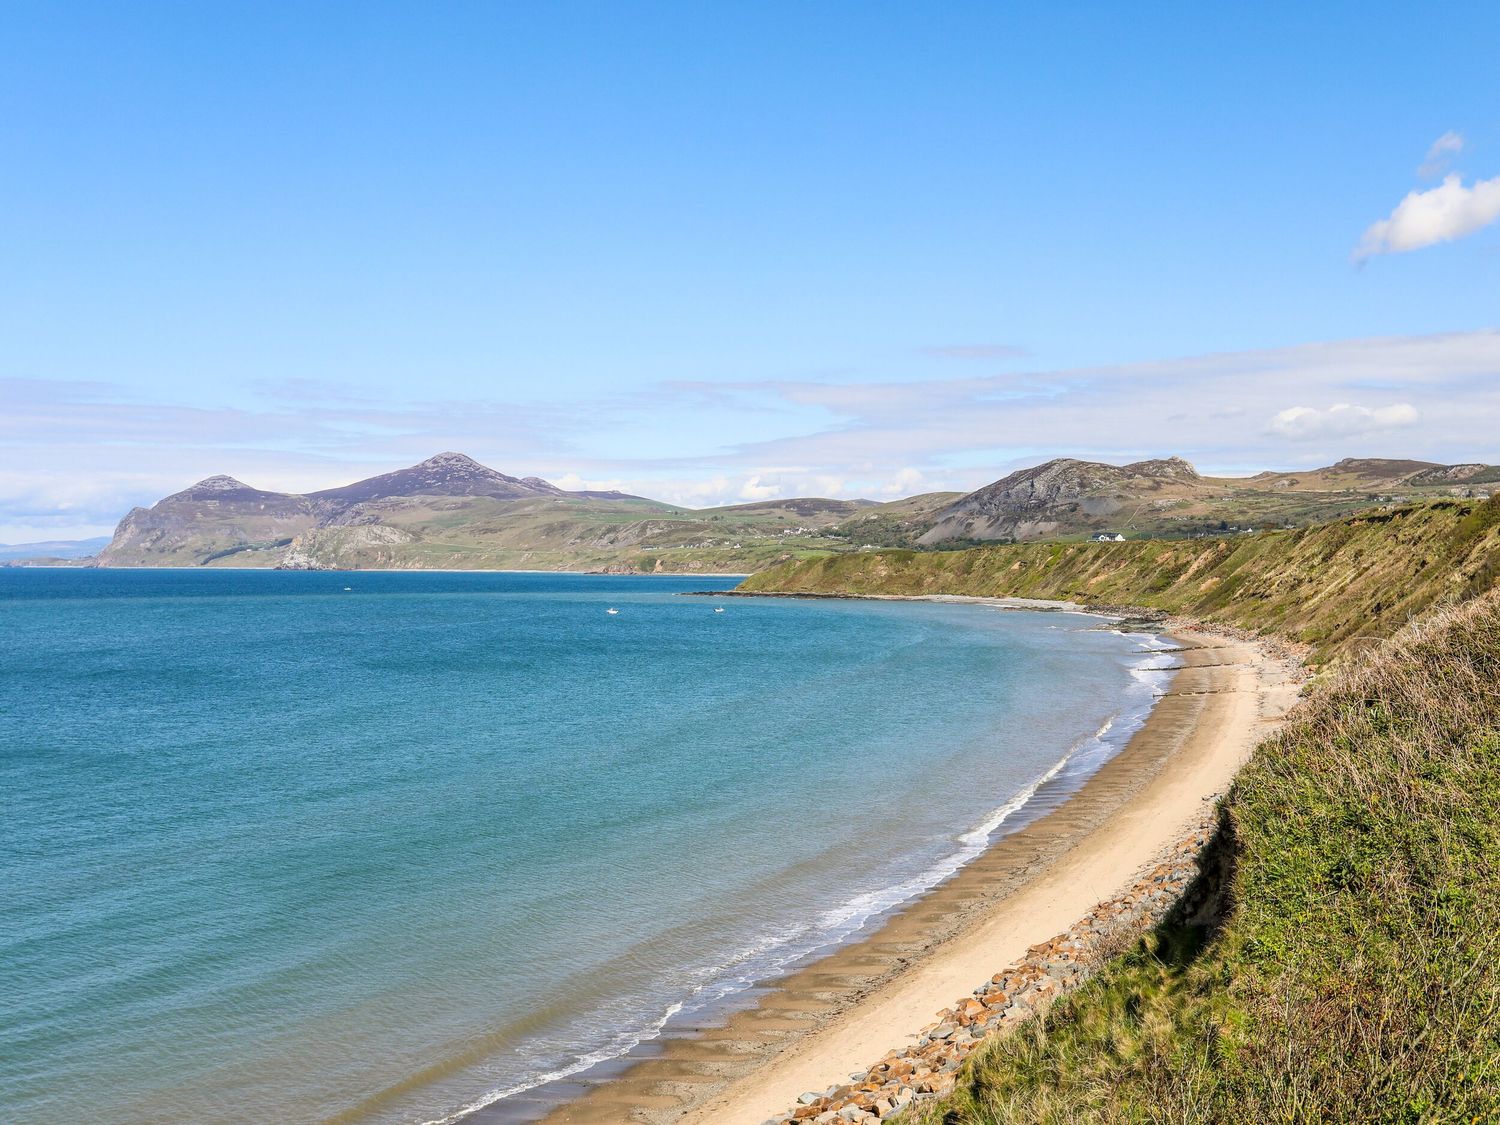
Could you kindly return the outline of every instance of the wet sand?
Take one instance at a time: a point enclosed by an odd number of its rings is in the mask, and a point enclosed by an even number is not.
[[[690,1122],[697,1125],[757,1125],[789,1109],[804,1091],[824,1089],[871,1065],[890,1049],[908,1045],[935,1014],[1121,889],[1228,785],[1253,748],[1297,698],[1296,665],[1250,642],[1182,628],[1171,633],[1181,664],[1141,731],[1075,794],[996,844],[948,880],[887,919],[873,932],[795,971],[721,1022],[679,1029],[594,1078],[551,1093],[576,1095],[544,1115],[548,1125]],[[481,1118],[497,1122],[511,1115],[498,1104]],[[506,1107],[534,1118],[536,1103]],[[884,792],[879,800],[899,799],[899,792]]]

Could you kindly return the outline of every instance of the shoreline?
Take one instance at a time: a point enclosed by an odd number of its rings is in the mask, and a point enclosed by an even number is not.
[[[604,577],[748,578],[751,572],[681,571],[614,572],[594,570],[531,569],[517,568],[423,568],[400,567],[372,568],[299,568],[194,565],[170,566],[84,565],[26,563],[13,565],[0,563],[0,569],[33,569],[42,570],[71,569],[107,571],[180,571],[289,573],[326,574],[360,573],[529,574],[565,574]]]
[[[750,591],[735,588],[725,591],[684,591],[680,596],[709,597],[813,599],[834,600],[861,600],[980,605],[1003,609],[1067,612],[1115,620],[1148,618],[1163,621],[1167,615],[1158,611],[1128,607],[1096,606],[1065,600],[1018,597],[939,594],[873,594],[814,592]]]
[[[692,1025],[668,1030],[630,1055],[517,1103],[498,1102],[465,1118],[479,1125],[541,1120],[545,1125],[602,1125],[606,1123],[752,1125],[786,1114],[804,1092],[825,1089],[913,1042],[939,1011],[1024,954],[1027,948],[1066,929],[1173,845],[1182,832],[1227,785],[1267,730],[1295,700],[1298,688],[1294,662],[1253,641],[1176,623],[1157,632],[1179,659],[1168,685],[1133,738],[1078,787],[998,840],[941,883],[884,916],[873,929],[801,965],[762,989],[749,1007],[700,1014]],[[870,595],[868,599],[936,601],[1077,613],[1117,620],[1129,611],[1031,599],[928,595]]]

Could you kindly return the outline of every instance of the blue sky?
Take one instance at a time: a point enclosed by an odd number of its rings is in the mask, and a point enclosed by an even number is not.
[[[123,511],[216,471],[288,490],[330,486],[456,447],[508,473],[616,486],[693,504],[806,493],[883,496],[980,485],[1019,465],[1061,453],[1113,460],[1181,453],[1212,472],[1300,466],[1357,454],[1499,461],[1500,87],[1492,79],[1500,11],[1494,4],[1262,7],[1208,13],[1195,6],[928,4],[51,4],[8,3],[0,13],[0,541],[108,530]]]

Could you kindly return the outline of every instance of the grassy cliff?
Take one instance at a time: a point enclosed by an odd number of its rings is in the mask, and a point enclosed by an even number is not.
[[[1358,639],[1386,637],[1431,605],[1464,600],[1493,585],[1500,570],[1500,499],[1455,500],[1405,506],[1296,530],[1197,540],[1152,540],[1117,543],[1015,544],[946,552],[879,551],[821,557],[782,565],[751,576],[739,588],[746,593],[949,594],[1067,599],[1086,603],[1144,606],[1282,636],[1312,645],[1322,658],[1349,647]]]
[[[912,1116],[921,1125],[1112,1122],[1492,1122],[1500,1116],[1500,592],[1435,612],[1373,650],[1354,657],[1302,705],[1282,733],[1262,745],[1226,800],[1212,875],[1223,909],[1213,924],[1173,918],[1032,1027],[983,1049],[967,1062],[954,1094]]]

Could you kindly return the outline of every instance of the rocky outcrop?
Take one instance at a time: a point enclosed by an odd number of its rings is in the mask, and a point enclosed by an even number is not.
[[[287,548],[278,569],[303,570],[329,570],[391,567],[396,561],[396,552],[389,550],[417,542],[417,537],[401,528],[380,524],[358,525],[314,529],[295,538]]]
[[[1456,464],[1458,465],[1437,466],[1412,475],[1406,481],[1411,484],[1482,483],[1500,481],[1500,467],[1478,463]]]
[[[951,540],[1020,540],[1038,538],[1056,533],[1065,523],[1081,528],[1118,512],[1128,504],[1160,493],[1195,489],[1202,479],[1191,464],[1179,457],[1141,461],[1121,466],[1063,458],[1019,471],[959,499],[938,514],[935,525],[918,541],[928,545]]]

